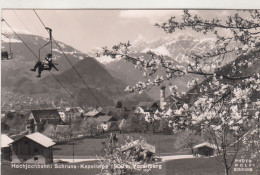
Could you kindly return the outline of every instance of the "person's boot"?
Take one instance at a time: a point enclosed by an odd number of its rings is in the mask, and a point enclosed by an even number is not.
[[[30,70],[35,72],[37,70],[35,69],[30,69]]]
[[[42,75],[37,75],[38,78],[42,77],[40,76]]]

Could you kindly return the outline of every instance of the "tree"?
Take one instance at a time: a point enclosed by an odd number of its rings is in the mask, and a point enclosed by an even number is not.
[[[123,106],[122,102],[121,101],[117,101],[116,106],[116,108],[122,108]]]
[[[23,117],[26,117],[22,114],[10,112],[8,112],[5,118],[2,119],[3,123],[4,122],[12,128],[17,131],[23,131],[26,127],[26,118]]]
[[[56,130],[55,126],[51,124],[46,124],[44,127],[44,129],[43,134],[49,137],[54,139],[55,137],[57,140],[55,132]]]
[[[95,136],[97,133],[97,123],[94,118],[90,117],[88,117],[85,121],[84,119],[81,125],[81,128],[84,134],[85,133],[86,133],[90,135],[91,136]]]
[[[226,20],[221,20],[217,18],[213,18],[210,20],[201,18],[197,15],[193,15],[187,10],[184,11],[181,21],[175,17],[171,17],[167,22],[155,25],[162,29],[167,33],[173,33],[179,30],[185,30],[190,29],[198,33],[207,34],[211,33],[215,36],[216,40],[214,48],[203,53],[192,53],[187,56],[188,65],[184,66],[176,65],[173,60],[168,59],[151,51],[147,52],[149,59],[145,59],[141,56],[137,56],[131,52],[131,43],[120,43],[112,47],[112,49],[104,48],[103,54],[113,58],[120,57],[135,65],[136,68],[144,71],[147,81],[143,82],[138,82],[134,87],[127,86],[125,91],[142,93],[144,90],[148,90],[154,86],[158,86],[162,83],[168,81],[172,81],[176,78],[188,75],[201,75],[204,79],[203,83],[199,84],[197,80],[190,81],[187,85],[191,90],[196,89],[199,93],[195,96],[194,105],[188,107],[189,122],[180,120],[178,124],[180,128],[184,123],[201,127],[201,129],[209,133],[212,139],[217,146],[218,157],[225,167],[225,174],[229,175],[229,171],[238,153],[242,148],[241,140],[245,134],[249,129],[247,125],[250,122],[250,127],[259,129],[259,121],[255,118],[250,119],[242,113],[246,111],[253,98],[258,96],[260,89],[260,76],[259,72],[250,71],[249,68],[259,70],[253,65],[259,65],[260,31],[260,10],[243,10],[227,16]],[[178,92],[176,86],[169,84],[169,88],[174,96],[181,97],[183,93]],[[236,54],[238,58],[230,62],[229,55],[231,53]],[[259,142],[259,137],[252,137],[249,142]],[[155,75],[160,70],[164,70],[164,76]],[[253,155],[258,154],[255,151]],[[259,102],[256,106],[259,107]],[[232,153],[229,152],[232,148]]]
[[[253,158],[253,162],[256,166],[256,168],[259,172],[260,170],[260,121],[259,123],[260,117],[260,112],[258,111],[255,115],[254,117],[257,118],[258,123],[255,128],[251,128],[243,138],[243,143],[245,146],[243,150],[246,154],[248,156],[252,158]]]
[[[132,113],[132,115],[130,117],[130,125],[129,127],[130,131],[137,132],[141,132],[141,131],[143,132],[148,130],[148,124],[145,120],[145,116],[142,114],[138,114]]]
[[[200,143],[203,140],[201,136],[200,136],[194,131],[186,130],[188,131],[185,131],[178,133],[177,139],[175,143],[176,147],[181,148],[187,148],[191,150],[191,153],[195,153],[193,151],[193,149],[195,145]]]
[[[127,137],[124,141],[123,145],[120,145],[118,139],[114,137],[116,136],[112,134],[111,134],[109,138],[105,144],[104,145],[103,144],[105,153],[102,157],[99,158],[100,162],[99,162],[102,168],[101,172],[102,171],[105,170],[110,174],[116,174],[120,175],[127,174],[143,174],[148,172],[152,169],[139,168],[138,165],[143,165],[143,164],[152,162],[154,155],[145,149],[143,149],[142,145],[146,143],[145,139],[141,138],[135,141],[134,141],[132,137]]]

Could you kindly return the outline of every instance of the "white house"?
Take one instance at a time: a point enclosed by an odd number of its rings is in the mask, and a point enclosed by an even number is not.
[[[62,110],[58,110],[58,112],[60,116],[62,121],[65,123],[69,122],[68,116],[66,116],[66,113]]]
[[[78,109],[79,108],[70,108],[69,110],[65,112],[66,117],[71,121],[80,119],[82,114]]]
[[[116,125],[117,128],[117,124],[116,123],[117,121],[114,117],[110,116],[101,116],[95,119],[98,124],[99,124],[98,128],[100,127],[102,130],[107,131],[113,126]]]

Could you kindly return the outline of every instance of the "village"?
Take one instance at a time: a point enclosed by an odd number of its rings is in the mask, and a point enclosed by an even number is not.
[[[23,125],[25,129],[11,136],[10,134],[14,132],[16,128],[10,126],[3,122],[6,118],[7,123],[11,115],[15,120],[15,117],[21,117],[14,111],[9,111],[7,115],[2,115],[1,130],[2,128],[3,144],[7,138],[6,143],[3,148],[5,148],[5,154],[1,157],[7,160],[12,160],[12,162],[31,162],[33,158],[36,163],[43,161],[35,157],[38,153],[38,149],[34,154],[31,149],[28,153],[29,158],[25,160],[19,156],[15,157],[16,153],[15,149],[29,149],[27,148],[14,148],[19,146],[20,139],[28,137],[32,134],[33,141],[41,145],[46,141],[50,142],[46,147],[50,147],[57,143],[65,143],[75,139],[79,139],[92,136],[95,137],[109,134],[110,133],[119,133],[117,134],[126,133],[130,134],[133,133],[152,133],[174,134],[173,129],[169,125],[171,124],[170,120],[174,120],[181,116],[185,116],[185,110],[180,114],[176,112],[181,106],[180,102],[178,102],[171,96],[165,98],[165,88],[163,85],[160,92],[161,97],[159,101],[153,102],[141,102],[135,107],[124,107],[119,103],[114,107],[108,108],[93,107],[88,111],[86,112],[79,107],[72,108],[68,107],[64,109],[41,109],[31,110],[30,116],[24,116],[25,122]],[[159,110],[163,110],[167,108],[167,116],[164,117],[169,123],[163,126],[159,126],[155,127],[149,124],[153,123],[153,120],[162,120],[155,115]],[[45,160],[44,163],[50,163],[54,160]],[[18,145],[14,146],[15,141],[19,140]],[[51,151],[49,157],[53,158],[53,154]],[[10,142],[12,139],[14,142]],[[34,140],[36,138],[39,140]],[[155,148],[153,152],[155,153]]]
[[[186,98],[177,98],[171,95],[167,97],[165,95],[165,86],[162,85],[160,89],[160,100],[152,102],[141,102],[135,107],[124,107],[121,102],[118,102],[115,107],[108,107],[104,108],[98,107],[92,107],[85,111],[79,107],[72,107],[52,109],[39,109],[31,110],[29,116],[24,116],[23,130],[14,132],[17,129],[3,122],[8,121],[8,117],[16,120],[16,117],[21,117],[14,111],[9,111],[6,116],[2,114],[1,131],[1,142],[2,162],[10,162],[13,164],[21,163],[38,164],[51,164],[61,162],[69,163],[94,161],[98,160],[95,156],[100,156],[102,151],[102,145],[109,141],[106,139],[112,136],[122,144],[122,151],[135,147],[140,136],[147,138],[147,143],[141,147],[155,156],[155,160],[161,162],[177,159],[204,158],[208,158],[216,156],[217,152],[217,146],[198,136],[196,127],[191,128],[187,127],[179,127],[178,122],[183,119],[188,119],[188,115],[183,107],[186,103],[190,104],[188,101],[192,102],[192,97],[198,94],[194,89],[187,94]],[[258,110],[253,102],[244,115],[252,118]],[[127,145],[123,145],[123,138],[127,136],[132,136],[134,140]],[[164,116],[158,116],[158,112],[165,110]],[[253,163],[251,163],[249,168],[253,168]],[[187,137],[181,133],[188,133]],[[178,141],[183,139],[187,139],[184,141]],[[89,153],[88,148],[91,150]],[[91,142],[91,148],[89,147]]]
[[[258,175],[260,171],[260,65],[260,34],[260,10],[196,10],[190,9],[162,11],[156,10],[77,10],[64,10],[31,9],[17,10],[5,9],[2,18],[1,75],[1,174],[7,175],[50,174],[129,175],[133,174],[170,175]]]

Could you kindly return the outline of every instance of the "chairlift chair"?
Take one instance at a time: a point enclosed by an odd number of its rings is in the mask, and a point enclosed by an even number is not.
[[[55,65],[58,65],[52,62],[52,29],[46,27],[46,30],[49,32],[49,36],[50,38],[49,42],[42,46],[39,50],[39,59],[34,68],[35,69],[31,69],[31,71],[36,71],[37,66],[39,70],[38,69],[39,75],[36,77],[41,77],[41,73],[43,70],[47,70],[49,71],[53,68],[57,70],[58,71],[59,71]],[[40,60],[41,56],[41,49],[42,49],[46,46],[50,44],[51,46],[51,53],[47,54],[45,58],[45,63]]]
[[[1,60],[8,60],[13,59],[13,55],[11,47],[11,38],[2,33],[3,36],[9,39],[9,54],[8,51],[4,50],[5,51],[1,51]]]

